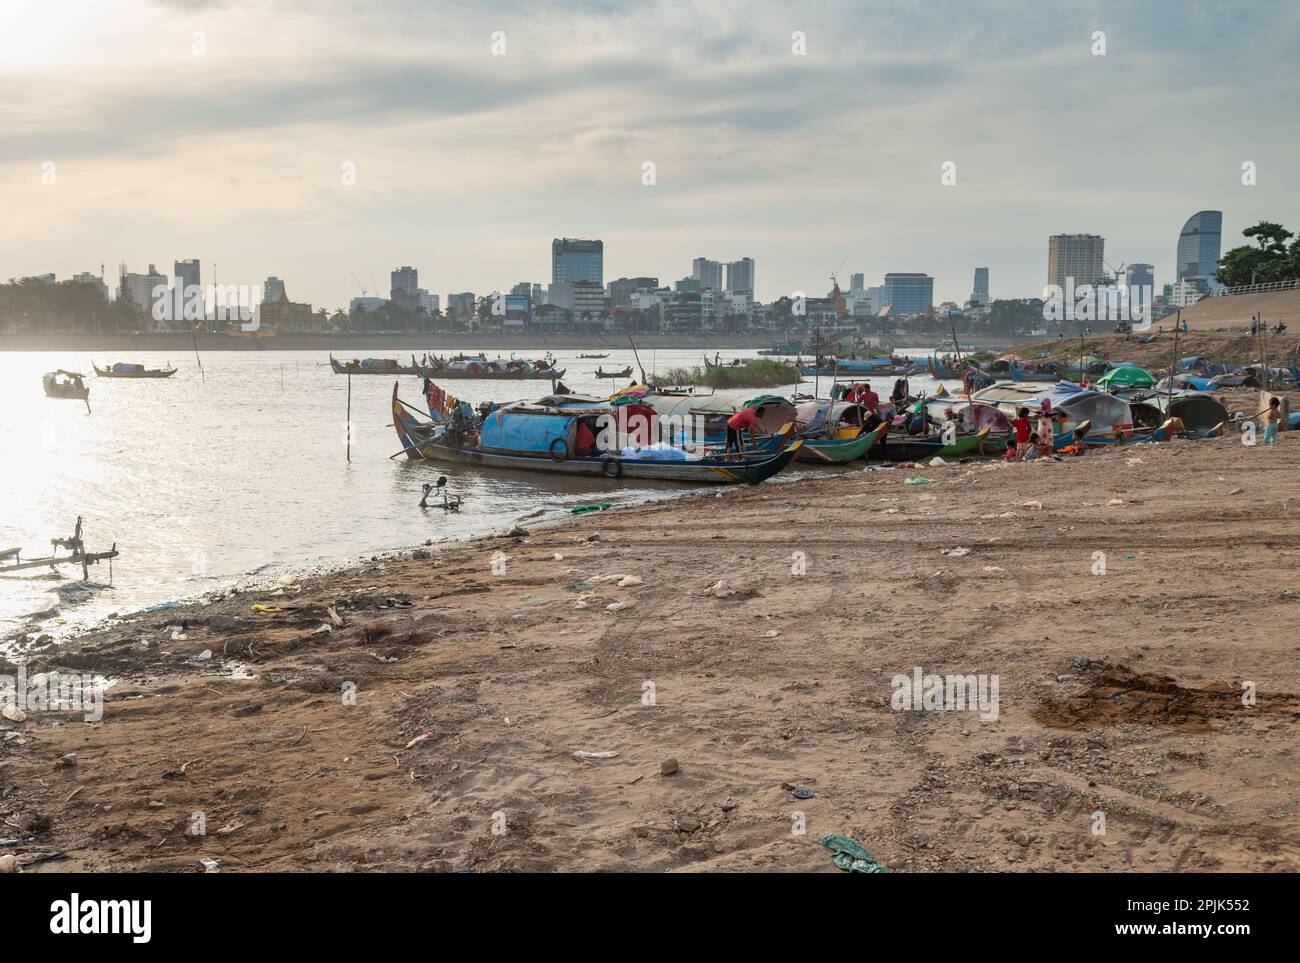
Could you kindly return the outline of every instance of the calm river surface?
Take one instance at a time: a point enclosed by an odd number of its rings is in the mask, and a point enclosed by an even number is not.
[[[539,507],[552,517],[592,501],[626,503],[690,492],[691,486],[560,477],[537,473],[490,471],[390,458],[399,448],[388,411],[393,377],[355,376],[351,378],[353,435],[350,463],[345,456],[348,378],[331,373],[325,351],[243,351],[205,353],[201,373],[194,357],[142,351],[123,357],[94,356],[95,362],[134,361],[155,369],[171,362],[180,371],[166,380],[112,380],[93,377],[89,353],[0,353],[0,549],[22,547],[24,558],[49,554],[49,538],[70,536],[79,514],[90,551],[105,550],[115,541],[121,554],[112,564],[112,587],[106,562],[91,568],[92,593],[77,590],[80,569],[65,567],[66,580],[52,580],[39,569],[0,579],[0,635],[10,634],[35,614],[57,609],[38,623],[56,637],[117,611],[122,613],[220,588],[351,561],[378,552],[491,531]],[[568,370],[564,380],[574,392],[607,395],[617,383],[593,378],[597,365],[612,371],[634,363],[631,350],[602,349],[610,358],[578,361],[578,351],[556,352],[557,366]],[[467,402],[541,397],[549,391],[549,382],[445,381],[443,386]],[[90,414],[82,402],[45,398],[40,375],[58,368],[90,373]],[[447,474],[448,490],[465,497],[460,515],[418,508],[422,484]],[[700,351],[693,350],[642,352],[647,371],[700,364]],[[401,376],[401,396],[420,408],[420,379]],[[755,356],[752,351],[723,350],[722,359]],[[929,378],[912,378],[915,388],[931,388]],[[777,478],[797,480],[806,471],[787,472]],[[371,350],[358,356],[394,356]]]

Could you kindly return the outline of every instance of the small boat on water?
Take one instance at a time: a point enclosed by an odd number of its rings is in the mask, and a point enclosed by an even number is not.
[[[597,354],[587,354],[581,353],[576,356],[580,359],[598,360],[610,357],[609,353]]]
[[[89,388],[85,383],[85,374],[59,369],[43,375],[42,380],[44,391],[47,397],[74,400],[88,400]]]
[[[346,361],[337,361],[331,354],[329,361],[332,370],[337,374],[370,375],[423,374],[423,368],[412,358],[412,365],[404,366],[394,359],[365,358]]]
[[[631,377],[633,368],[630,365],[621,371],[606,372],[599,368],[593,375],[599,379],[618,379]]]
[[[539,403],[519,402],[497,407],[484,417],[443,422],[422,422],[398,397],[395,382],[392,398],[393,425],[407,457],[507,469],[521,469],[561,474],[704,483],[759,483],[781,471],[795,458],[803,443],[794,437],[794,422],[787,423],[780,433],[757,441],[739,452],[726,453],[713,446],[680,448],[661,441],[641,447],[622,444],[626,437],[601,423],[602,419],[616,421],[611,403],[592,399],[568,401],[551,396]],[[607,432],[613,435],[607,447],[584,446],[582,437],[599,438]]]
[[[862,429],[859,434],[851,438],[824,437],[817,439],[804,439],[798,457],[800,461],[845,464],[864,457],[880,440],[888,430],[888,423],[882,422],[873,429]]]
[[[473,356],[461,356],[448,360],[436,357],[427,358],[427,363],[419,368],[419,373],[428,378],[447,379],[521,380],[560,380],[568,370],[555,368],[553,358],[530,360],[513,358],[490,360],[483,355]]]
[[[146,369],[143,365],[131,363],[116,362],[107,368],[102,369],[92,362],[92,366],[98,378],[115,378],[158,379],[172,377],[178,369],[171,367],[160,369]]]

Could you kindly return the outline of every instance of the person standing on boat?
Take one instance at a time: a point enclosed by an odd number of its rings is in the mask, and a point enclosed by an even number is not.
[[[900,378],[896,380],[890,400],[894,403],[895,407],[899,409],[903,408],[910,397],[910,386],[907,378]]]
[[[741,451],[747,435],[752,434],[756,427],[758,418],[763,415],[765,409],[761,406],[750,408],[744,408],[731,416],[727,421],[727,431],[726,452]]]
[[[869,382],[864,382],[856,399],[857,403],[863,406],[870,413],[875,414],[879,407],[880,402],[878,394],[871,389]]]

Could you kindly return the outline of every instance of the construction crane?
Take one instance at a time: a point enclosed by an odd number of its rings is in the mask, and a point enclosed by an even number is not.
[[[363,297],[367,296],[367,291],[364,285],[360,281],[355,274],[355,272],[350,272],[353,278],[355,283],[357,283]]]

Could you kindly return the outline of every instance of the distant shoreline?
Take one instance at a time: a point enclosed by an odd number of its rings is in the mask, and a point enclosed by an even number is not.
[[[431,334],[427,335],[339,334],[292,334],[266,338],[252,338],[224,335],[198,335],[197,346],[201,352],[228,351],[329,350],[346,352],[358,349],[425,352],[507,350],[543,352],[547,350],[620,350],[630,347],[626,336],[560,335]],[[76,351],[83,352],[162,351],[181,352],[194,350],[195,342],[191,334],[14,334],[0,335],[0,352]],[[787,340],[778,335],[688,337],[677,335],[639,335],[635,337],[637,349],[701,348],[718,349],[757,349],[773,347]],[[948,341],[941,336],[896,336],[890,339],[894,347],[935,347],[941,350]],[[1016,338],[960,337],[963,348],[1005,348],[1014,345]]]

